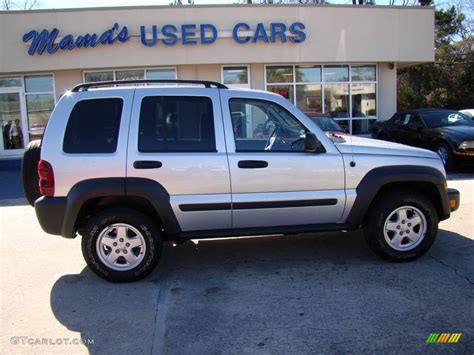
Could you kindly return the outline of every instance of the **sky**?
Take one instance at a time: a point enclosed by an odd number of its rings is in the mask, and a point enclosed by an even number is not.
[[[120,6],[159,5],[168,5],[174,0],[66,0],[39,0],[40,4],[40,8],[74,8],[85,7]],[[229,4],[243,2],[242,0],[195,0],[195,4]],[[352,0],[328,0],[333,4],[352,4]],[[390,0],[376,0],[376,5],[387,5]],[[449,3],[449,0],[444,1],[438,1],[438,3]],[[187,2],[187,0],[182,0],[183,4]],[[401,0],[397,1],[401,3]]]

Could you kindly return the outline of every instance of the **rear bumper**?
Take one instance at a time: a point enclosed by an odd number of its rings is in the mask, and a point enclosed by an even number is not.
[[[67,197],[42,197],[35,201],[35,211],[39,222],[42,228],[46,233],[56,235],[62,235],[62,230],[63,222],[67,206]]]
[[[455,189],[449,188],[447,192],[450,210],[452,212],[456,211],[459,207],[460,203],[460,195],[459,191]]]

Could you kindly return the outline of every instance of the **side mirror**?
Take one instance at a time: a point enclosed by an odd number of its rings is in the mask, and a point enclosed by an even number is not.
[[[325,150],[323,146],[314,133],[310,132],[306,133],[304,150],[307,152],[316,153],[325,152]]]

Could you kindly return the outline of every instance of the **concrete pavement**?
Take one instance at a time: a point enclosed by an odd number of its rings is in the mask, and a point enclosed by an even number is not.
[[[17,202],[0,207],[1,308],[0,353],[79,353],[190,354],[383,353],[447,353],[474,354],[474,175],[458,174],[448,184],[461,190],[461,208],[447,221],[441,223],[438,239],[425,257],[411,263],[391,264],[378,259],[366,247],[361,233],[337,233],[198,241],[177,247],[168,246],[159,267],[146,280],[131,284],[112,284],[99,279],[86,267],[80,251],[80,239],[68,240],[42,233],[32,208]],[[463,334],[459,344],[426,344],[425,340],[432,332],[457,332]],[[94,344],[65,344],[81,338]]]

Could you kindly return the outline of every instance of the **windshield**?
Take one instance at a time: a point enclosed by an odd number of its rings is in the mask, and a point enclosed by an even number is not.
[[[327,117],[319,117],[315,118],[310,118],[324,131],[330,131],[343,132],[344,130],[340,127],[336,121],[331,118]]]
[[[454,126],[463,126],[472,125],[472,121],[465,115],[459,112],[455,111],[435,111],[431,112],[423,113],[423,117],[428,127],[433,128],[439,127]]]

